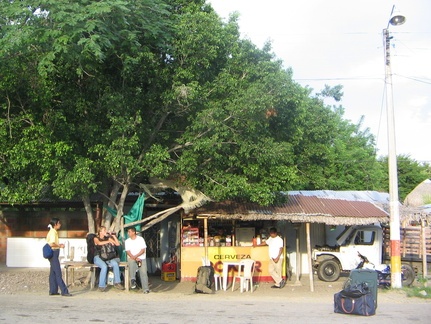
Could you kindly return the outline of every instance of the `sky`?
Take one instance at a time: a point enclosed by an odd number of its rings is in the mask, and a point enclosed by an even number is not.
[[[400,26],[389,26],[391,41],[391,60],[395,123],[396,151],[397,155],[404,154],[417,161],[431,163],[431,16],[431,0],[268,0],[206,0],[226,22],[232,12],[239,12],[239,24],[242,37],[250,40],[261,49],[266,42],[271,41],[273,54],[284,62],[284,67],[293,69],[293,80],[318,92],[322,90],[326,84],[330,86],[342,85],[344,94],[342,102],[328,101],[327,105],[342,105],[345,109],[344,117],[356,125],[363,115],[363,129],[368,128],[375,137],[379,156],[388,156],[384,52],[382,30],[387,28],[393,6],[396,12],[406,17],[406,23]]]

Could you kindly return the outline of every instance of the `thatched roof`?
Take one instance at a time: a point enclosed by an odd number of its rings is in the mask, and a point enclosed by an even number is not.
[[[431,213],[429,209],[427,209],[419,207],[411,207],[401,206],[400,209],[400,217],[402,225],[403,228],[413,222],[417,222],[419,223],[423,220],[424,220],[429,224],[431,224]]]
[[[413,207],[418,207],[431,203],[431,180],[427,179],[421,183],[407,195],[404,201],[404,206]]]
[[[329,225],[361,225],[377,223],[385,223],[389,222],[389,215],[383,210],[372,203],[365,201],[356,201],[340,199],[335,199],[312,196],[307,196],[300,194],[290,194],[288,202],[280,205],[266,206],[261,206],[255,203],[251,203],[235,201],[212,202],[191,211],[189,215],[222,219],[253,220],[285,220],[293,222],[299,222],[322,223]]]

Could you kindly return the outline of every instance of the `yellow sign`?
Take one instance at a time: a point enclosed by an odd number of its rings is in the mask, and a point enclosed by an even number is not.
[[[251,247],[208,247],[208,257],[216,273],[222,274],[223,268],[223,261],[240,261],[243,259],[252,259],[256,261],[254,279],[256,281],[272,281],[272,279],[268,272],[269,259],[267,246]],[[194,281],[196,278],[198,268],[203,265],[202,258],[205,257],[205,251],[204,247],[182,247],[181,260],[181,279],[187,281]],[[232,277],[238,270],[236,267],[230,267],[229,277]]]

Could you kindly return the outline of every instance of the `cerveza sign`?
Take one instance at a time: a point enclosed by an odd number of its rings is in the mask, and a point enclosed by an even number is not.
[[[236,260],[249,259],[251,258],[249,254],[218,254],[214,255],[214,257],[215,260]]]

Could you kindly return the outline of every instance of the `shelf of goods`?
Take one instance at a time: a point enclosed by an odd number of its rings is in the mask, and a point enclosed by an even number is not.
[[[200,246],[200,240],[201,242],[199,235],[199,229],[194,227],[190,227],[186,226],[188,227],[183,227],[182,234],[182,245],[185,246]]]

